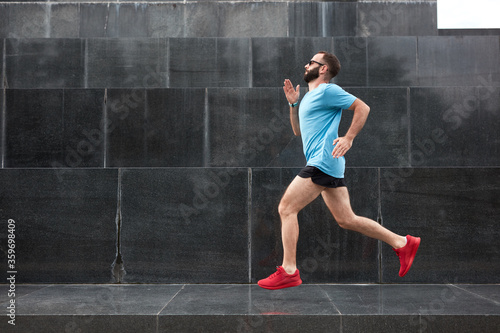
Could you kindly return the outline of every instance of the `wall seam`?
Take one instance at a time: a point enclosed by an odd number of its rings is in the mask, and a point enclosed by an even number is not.
[[[248,283],[252,283],[252,225],[252,193],[253,177],[252,168],[248,168],[248,180],[247,184],[248,188],[247,196],[248,222]]]
[[[122,199],[122,169],[118,168],[117,193],[117,209],[115,221],[116,225],[116,256],[114,261],[111,266],[112,268],[112,275],[115,280],[114,283],[121,283],[125,274],[124,265],[122,256],[121,251],[121,239],[122,217],[121,205]]]
[[[204,125],[203,148],[203,166],[205,167],[209,167],[210,165],[210,114],[208,92],[208,88],[205,88],[204,105]]]
[[[377,222],[379,222],[379,224],[383,226],[382,208],[381,195],[381,169],[379,166],[377,169],[378,197],[378,213]],[[379,283],[383,283],[383,278],[382,261],[383,257],[382,252],[382,242],[378,240],[378,275]]]
[[[249,66],[248,70],[249,74],[249,88],[252,88],[253,86],[253,70],[252,72],[253,64],[253,55],[252,38],[249,38]]]
[[[105,88],[104,91],[103,112],[103,117],[102,122],[103,126],[103,163],[103,168],[107,168],[107,164],[108,132],[108,127],[107,108],[108,88]]]
[[[411,134],[412,136],[411,126],[412,122],[411,121],[411,92],[410,87],[407,87],[407,116],[408,120],[407,125],[408,126],[407,130],[408,140],[407,138],[408,152],[408,167],[412,167],[413,164],[412,159],[412,155]]]
[[[3,39],[2,58],[2,88],[3,99],[1,109],[2,124],[1,133],[1,168],[5,168],[6,138],[6,91],[7,87],[6,68],[6,39]]]

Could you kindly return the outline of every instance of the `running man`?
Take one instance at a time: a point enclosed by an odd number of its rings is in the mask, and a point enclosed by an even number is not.
[[[300,85],[294,88],[290,80],[286,79],[283,88],[290,107],[290,121],[295,136],[301,136],[307,164],[290,184],[281,200],[278,208],[281,221],[281,231],[283,250],[283,260],[277,271],[265,279],[259,280],[258,285],[267,289],[279,289],[298,286],[302,283],[299,271],[296,266],[296,250],[299,233],[298,213],[320,195],[336,221],[342,228],[355,231],[372,238],[380,240],[390,245],[399,257],[401,266],[398,276],[403,277],[410,268],[420,243],[420,238],[408,235],[405,237],[394,233],[368,218],[355,215],[351,207],[348,191],[344,180],[345,160],[344,156],[352,146],[354,139],[364,126],[370,110],[369,106],[337,85],[329,83],[340,71],[340,63],[336,56],[330,53],[322,51],[316,54],[305,66],[304,80],[308,85],[309,90],[303,98],[299,109]],[[349,129],[343,138],[338,136],[338,129],[343,109],[353,110],[353,119]]]

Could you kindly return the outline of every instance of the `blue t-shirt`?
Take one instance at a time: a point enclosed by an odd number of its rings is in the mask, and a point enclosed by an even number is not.
[[[348,109],[356,99],[356,97],[348,93],[336,84],[320,84],[317,88],[307,93],[302,100],[299,109],[299,122],[304,152],[308,166],[314,166],[329,175],[338,178],[344,178],[345,162],[345,157],[335,158],[331,155],[334,148],[333,142],[338,136],[338,129],[343,109]]]

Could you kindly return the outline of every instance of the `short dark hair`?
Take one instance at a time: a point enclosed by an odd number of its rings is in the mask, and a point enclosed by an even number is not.
[[[326,64],[328,67],[328,71],[331,77],[329,78],[330,80],[334,78],[339,72],[341,68],[340,62],[337,57],[333,54],[325,51],[319,51],[318,53],[323,55],[323,60]]]

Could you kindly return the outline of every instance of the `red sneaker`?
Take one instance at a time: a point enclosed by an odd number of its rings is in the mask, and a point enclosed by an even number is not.
[[[277,267],[277,271],[265,279],[258,281],[258,285],[263,288],[273,290],[286,288],[298,286],[303,283],[300,278],[300,274],[298,268],[294,274],[289,274],[284,270],[282,266]]]
[[[399,276],[402,277],[406,275],[410,268],[412,264],[421,241],[420,237],[413,237],[407,234],[407,243],[404,247],[397,249],[393,249],[399,257],[401,266],[399,273]]]

